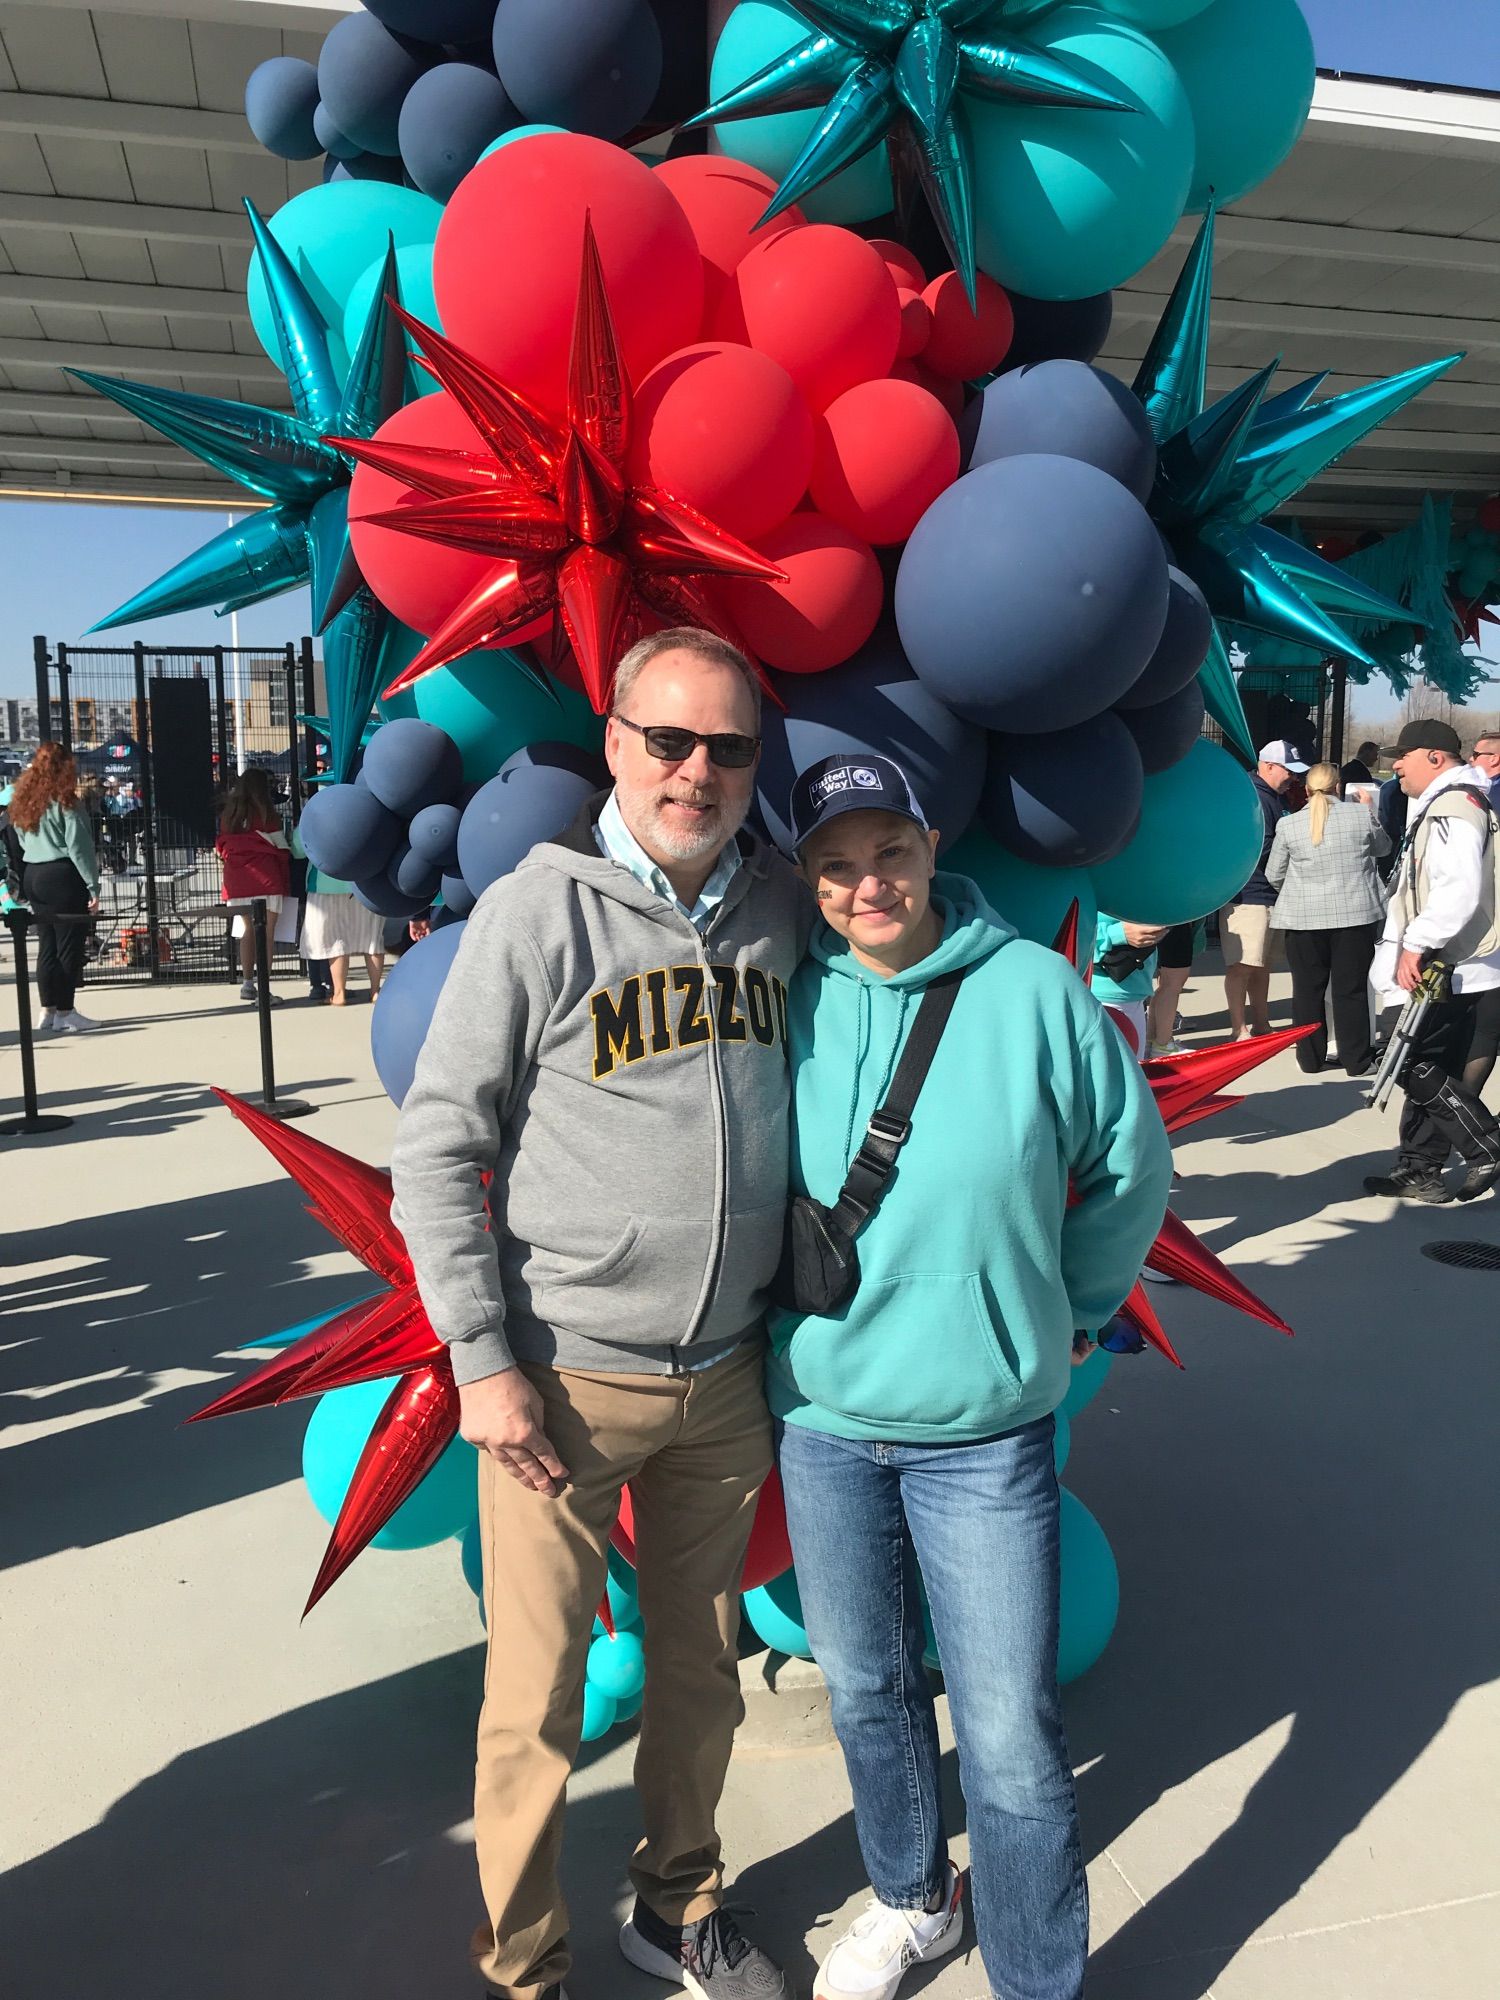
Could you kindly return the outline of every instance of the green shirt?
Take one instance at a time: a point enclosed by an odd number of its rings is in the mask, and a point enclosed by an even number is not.
[[[63,809],[55,800],[47,805],[34,832],[18,829],[24,861],[34,864],[70,860],[86,884],[91,897],[97,896],[99,888],[99,870],[87,817],[79,806]]]

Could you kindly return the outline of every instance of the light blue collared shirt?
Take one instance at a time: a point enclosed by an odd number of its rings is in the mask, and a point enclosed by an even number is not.
[[[596,843],[601,853],[628,871],[640,882],[682,912],[701,933],[724,898],[741,865],[736,841],[727,842],[691,910],[681,902],[663,870],[646,852],[627,827],[612,789],[595,826]]]

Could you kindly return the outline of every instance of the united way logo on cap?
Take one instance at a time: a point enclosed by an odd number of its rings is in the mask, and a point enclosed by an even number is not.
[[[810,802],[814,809],[819,808],[830,796],[850,790],[855,781],[879,783],[873,772],[856,773],[846,766],[837,766],[814,780],[809,789]]]

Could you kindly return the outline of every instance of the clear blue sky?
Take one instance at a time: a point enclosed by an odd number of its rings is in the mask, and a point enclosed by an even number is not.
[[[87,627],[227,526],[227,515],[211,509],[89,505],[85,503],[0,501],[0,696],[31,696],[35,688],[32,635],[43,632],[50,641],[111,645],[142,638],[164,644],[199,646],[230,643],[229,621],[208,610],[140,623],[85,641]],[[279,645],[310,631],[308,596],[304,588],[242,612],[239,622],[242,645]]]
[[[1312,29],[1318,66],[1372,75],[1500,91],[1500,0],[1299,0]]]

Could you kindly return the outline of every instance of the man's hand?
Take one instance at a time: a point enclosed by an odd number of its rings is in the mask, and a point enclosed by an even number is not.
[[[1133,922],[1125,922],[1122,926],[1127,943],[1136,950],[1157,946],[1166,934],[1168,926],[1142,924]]]
[[[1398,987],[1407,993],[1414,992],[1423,971],[1421,954],[1404,948],[1398,956],[1395,976]]]
[[[548,1497],[556,1497],[568,1482],[569,1473],[550,1446],[542,1426],[544,1408],[541,1397],[519,1368],[512,1368],[460,1387],[460,1434],[479,1449],[489,1452],[503,1469],[522,1484]]]

